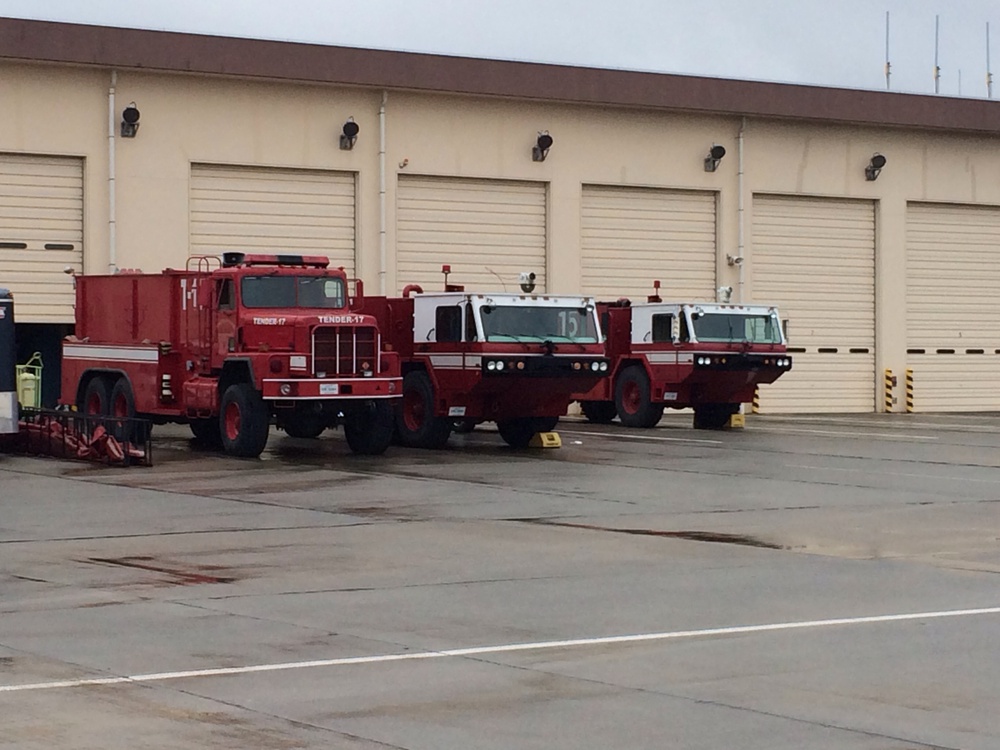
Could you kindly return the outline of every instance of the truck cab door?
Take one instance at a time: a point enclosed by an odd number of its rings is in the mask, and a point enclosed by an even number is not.
[[[231,278],[216,279],[213,288],[213,299],[211,329],[211,340],[213,364],[218,367],[237,349],[238,341],[237,310],[236,299],[235,280]]]

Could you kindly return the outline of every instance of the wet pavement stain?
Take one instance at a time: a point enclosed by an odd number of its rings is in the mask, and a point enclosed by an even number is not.
[[[173,567],[161,564],[157,564],[155,558],[146,556],[133,556],[117,558],[88,558],[86,562],[129,568],[168,575],[173,579],[172,583],[179,585],[187,585],[225,583],[236,582],[237,578],[229,576],[220,576],[205,571],[219,570],[217,568],[205,566]]]
[[[691,530],[671,531],[606,527],[595,525],[553,521],[542,519],[525,519],[510,519],[519,522],[596,531],[604,531],[624,534],[682,539],[693,541],[729,544],[779,550],[788,549],[786,546],[770,542],[746,535]]]

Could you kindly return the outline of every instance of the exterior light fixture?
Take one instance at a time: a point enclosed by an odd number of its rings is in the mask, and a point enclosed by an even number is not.
[[[135,138],[139,125],[140,113],[134,101],[129,103],[122,113],[121,131],[121,137],[126,138]]]
[[[708,155],[704,158],[704,168],[706,172],[715,172],[720,162],[726,153],[726,149],[720,145],[713,144]]]
[[[553,144],[553,139],[547,130],[538,132],[536,144],[532,149],[532,160],[538,162],[545,161],[549,150]]]
[[[352,150],[357,139],[360,129],[352,116],[343,124],[342,133],[340,137],[340,149],[345,150]]]
[[[885,165],[887,161],[886,157],[879,153],[875,153],[871,158],[869,164],[865,169],[865,176],[867,181],[873,181],[877,179],[881,170]]]

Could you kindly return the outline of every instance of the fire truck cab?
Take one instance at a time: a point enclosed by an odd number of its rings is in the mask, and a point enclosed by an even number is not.
[[[403,362],[403,400],[397,413],[396,428],[402,444],[415,447],[442,447],[457,424],[468,427],[483,421],[495,421],[502,439],[513,447],[525,447],[536,433],[550,431],[566,412],[575,391],[592,389],[609,370],[595,303],[588,297],[500,293],[468,293],[463,290],[425,293],[411,285],[400,298],[369,298],[365,311],[374,313]]]
[[[694,428],[715,429],[725,428],[742,403],[751,402],[757,385],[774,382],[792,367],[778,310],[772,306],[661,302],[631,303],[627,300],[598,304],[607,335],[607,352],[612,363],[610,375],[588,391],[577,394],[584,414],[593,423],[607,423],[617,416],[625,426],[653,427],[660,419],[665,408],[694,408]]]
[[[351,310],[364,293],[359,280],[355,300],[348,297],[348,281],[343,269],[331,269],[325,256],[255,255],[232,252],[220,258],[193,257],[185,270],[168,269],[159,274],[128,273],[76,277],[76,333],[63,344],[62,401],[90,414],[145,417],[155,423],[178,422],[189,424],[196,437],[207,443],[217,443],[234,456],[257,456],[265,449],[271,421],[294,437],[317,437],[325,428],[343,423],[348,444],[355,453],[383,453],[392,438],[392,403],[402,392],[398,356],[382,351],[382,340],[374,318]]]

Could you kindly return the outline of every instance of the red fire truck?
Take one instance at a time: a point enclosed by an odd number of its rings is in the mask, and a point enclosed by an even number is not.
[[[665,407],[694,409],[694,427],[700,429],[721,429],[729,424],[731,415],[738,413],[741,404],[752,401],[756,385],[771,383],[793,367],[776,307],[699,303],[664,303],[655,294],[645,303],[632,305],[627,299],[598,305],[606,336],[607,353],[612,362],[609,376],[587,391],[577,393],[584,415],[593,423],[607,423],[617,416],[626,427],[652,427],[659,422]]]
[[[502,439],[512,447],[526,447],[535,433],[551,431],[572,401],[574,392],[593,388],[608,371],[595,304],[588,297],[500,293],[467,293],[461,287],[445,284],[448,291],[423,293],[415,284],[407,287],[400,298],[366,298],[364,312],[375,316],[392,347],[402,357],[403,397],[396,419],[397,435],[405,446],[435,448],[444,446],[456,425],[468,427],[484,421],[495,421]]]
[[[293,437],[317,437],[325,428],[342,423],[350,449],[359,454],[382,454],[392,439],[394,401],[400,397],[402,383],[397,354],[384,351],[375,318],[351,310],[364,296],[359,280],[354,301],[348,297],[348,282],[343,269],[331,269],[325,256],[255,255],[232,252],[219,258],[192,257],[185,270],[168,269],[159,274],[126,273],[76,277],[76,331],[63,344],[62,401],[90,414],[148,418],[152,423],[185,422],[202,442],[219,444],[232,456],[257,457],[266,446],[271,420]]]

